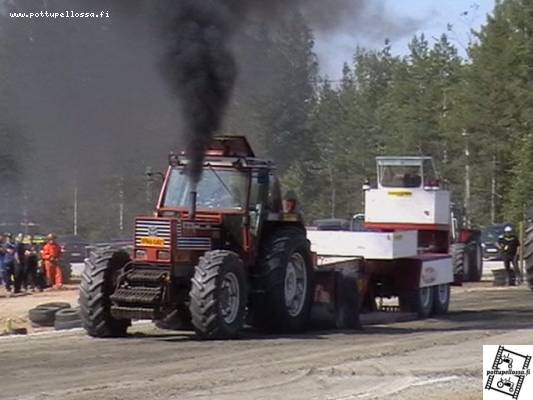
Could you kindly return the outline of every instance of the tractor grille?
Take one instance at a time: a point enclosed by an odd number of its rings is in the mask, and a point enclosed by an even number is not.
[[[148,220],[138,219],[136,223],[135,232],[135,246],[143,246],[150,245],[146,243],[150,243],[149,238],[156,238],[163,239],[164,243],[163,247],[170,248],[171,244],[171,228],[170,221],[166,220]]]
[[[178,249],[183,250],[210,250],[212,246],[211,239],[210,237],[189,237],[183,236],[183,232],[181,224],[177,224],[177,245]]]
[[[171,248],[171,224],[169,220],[138,219],[136,223],[135,232],[135,245],[139,247],[150,246]],[[182,223],[176,223],[176,245],[179,250],[192,250],[205,251],[212,249],[212,242],[211,237],[205,236],[184,236]],[[158,240],[163,242],[157,245]]]

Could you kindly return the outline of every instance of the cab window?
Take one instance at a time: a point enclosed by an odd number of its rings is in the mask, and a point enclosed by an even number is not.
[[[421,173],[421,167],[414,165],[381,165],[379,169],[380,175],[380,183],[382,187],[399,188],[415,188],[420,187],[422,182]]]

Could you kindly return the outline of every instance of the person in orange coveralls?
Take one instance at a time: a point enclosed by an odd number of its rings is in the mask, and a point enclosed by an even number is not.
[[[47,278],[50,285],[57,289],[61,288],[63,284],[63,276],[61,268],[59,264],[59,258],[61,257],[62,251],[60,245],[56,243],[55,239],[55,235],[50,233],[47,237],[47,242],[44,246],[42,250],[42,259],[44,260],[44,264]]]

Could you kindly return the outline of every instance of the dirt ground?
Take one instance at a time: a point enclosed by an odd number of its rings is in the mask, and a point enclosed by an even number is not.
[[[223,400],[274,399],[294,400],[411,399],[480,399],[482,391],[482,344],[533,344],[533,293],[525,287],[495,288],[485,283],[453,288],[450,314],[442,318],[367,326],[362,331],[314,331],[292,336],[263,335],[248,329],[240,340],[198,342],[190,332],[161,331],[148,324],[139,324],[131,327],[127,338],[98,340],[87,337],[81,330],[41,333],[25,336],[0,338],[0,376],[12,378],[2,380],[0,399],[72,399],[77,400],[116,399],[219,399]],[[44,294],[35,296],[36,303],[51,300]],[[11,302],[19,299],[0,299],[1,310],[5,301]],[[75,299],[75,290],[65,294]]]

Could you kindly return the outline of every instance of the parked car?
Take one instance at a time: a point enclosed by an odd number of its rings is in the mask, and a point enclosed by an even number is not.
[[[504,228],[510,224],[497,224],[489,226],[482,230],[482,234],[481,238],[483,251],[483,257],[487,259],[498,260],[500,259],[498,244],[499,237],[504,234]]]
[[[74,235],[65,235],[58,237],[58,242],[61,246],[63,251],[63,257],[66,262],[73,263],[79,263],[83,262],[86,256],[86,247],[90,245],[88,241],[78,236]]]

